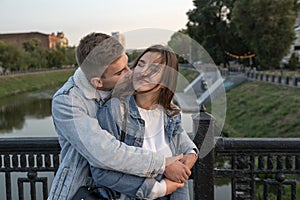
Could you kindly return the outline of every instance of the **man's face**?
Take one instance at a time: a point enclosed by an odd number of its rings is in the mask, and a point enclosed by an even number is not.
[[[107,67],[101,79],[103,87],[99,88],[100,90],[109,91],[113,89],[118,81],[119,81],[127,74],[131,71],[128,66],[127,64],[128,60],[128,58],[126,54],[124,54],[115,61]]]

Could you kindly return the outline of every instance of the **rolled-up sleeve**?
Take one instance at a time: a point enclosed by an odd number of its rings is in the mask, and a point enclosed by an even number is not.
[[[187,133],[183,128],[182,126],[181,115],[179,114],[174,118],[176,118],[176,122],[174,130],[174,131],[178,132],[176,134],[178,138],[177,139],[178,143],[178,147],[177,147],[179,152],[184,154],[188,154],[193,152],[194,151],[198,156],[199,152],[199,151],[197,147],[193,141],[190,138]]]

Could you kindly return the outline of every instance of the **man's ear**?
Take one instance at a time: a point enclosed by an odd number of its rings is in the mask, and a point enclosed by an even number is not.
[[[102,87],[103,85],[103,83],[99,77],[93,77],[92,79],[91,77],[90,83],[97,89]]]

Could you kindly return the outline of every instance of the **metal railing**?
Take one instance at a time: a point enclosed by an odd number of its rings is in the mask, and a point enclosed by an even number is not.
[[[289,199],[296,200],[296,195],[297,177],[300,173],[300,138],[289,139],[279,138],[233,138],[207,137],[211,130],[208,128],[212,118],[208,113],[200,113],[194,117],[194,141],[199,149],[203,145],[204,139],[209,152],[204,156],[198,159],[193,170],[194,188],[194,199],[199,200],[214,200],[214,187],[216,180],[221,179],[229,180],[231,187],[231,199],[236,199],[247,200],[257,199],[261,192],[260,199],[269,199],[270,195],[275,195],[278,199],[282,199],[282,195],[288,191]],[[48,193],[52,179],[42,174],[41,172],[50,172],[52,178],[57,170],[60,162],[60,148],[57,138],[2,138],[0,141],[0,175],[4,173],[4,184],[5,188],[6,200],[12,200],[12,193],[18,196],[18,199],[23,200],[25,195],[24,187],[29,184],[29,198],[33,200],[38,199],[47,199]],[[23,172],[22,176],[15,179],[11,175],[17,172]],[[17,183],[16,189],[12,190],[12,185]],[[35,187],[40,183],[42,187]]]
[[[23,200],[24,198],[24,189],[26,184],[29,184],[30,195],[32,200],[39,199],[36,194],[42,194],[42,199],[47,199],[48,193],[48,177],[39,175],[40,172],[51,172],[53,177],[59,166],[60,161],[59,160],[60,147],[57,138],[0,138],[0,174],[4,174],[4,178],[5,192],[3,190],[2,194],[6,194],[6,200],[12,200],[12,194],[18,194],[18,199]],[[13,180],[12,174],[18,172],[23,172],[24,176],[15,178],[17,180]],[[35,190],[38,183],[42,184],[42,191]],[[17,191],[12,191],[12,185],[17,182]]]
[[[300,175],[300,139],[274,138],[228,138],[226,139],[218,138],[215,148],[215,160],[220,160],[225,161],[227,166],[223,165],[214,167],[214,178],[229,178],[231,181],[232,195],[232,199],[269,199],[270,189],[272,188],[274,197],[275,195],[278,199],[282,199],[284,188],[286,188],[287,197],[292,200],[296,200],[296,190],[297,182],[294,175],[296,174]]]
[[[198,159],[194,168],[194,199],[199,200],[214,200],[214,185],[218,179],[229,180],[231,187],[231,200],[249,200],[260,199],[269,200],[271,195],[273,199],[282,200],[284,195],[288,199],[295,200],[300,197],[300,194],[296,194],[297,182],[299,187],[300,169],[300,138],[232,138],[210,137],[212,139],[207,139],[207,134],[212,135],[209,131],[208,126],[214,118],[207,113],[201,113],[194,118],[194,126],[200,127],[196,129],[194,141],[199,149],[205,140],[208,149],[212,144],[214,148],[203,158]]]

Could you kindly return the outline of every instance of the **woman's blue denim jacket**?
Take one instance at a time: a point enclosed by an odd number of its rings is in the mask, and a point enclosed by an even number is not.
[[[86,185],[89,176],[89,164],[101,168],[119,171],[144,177],[155,177],[163,172],[165,159],[164,157],[142,149],[130,146],[122,143],[109,133],[101,128],[98,123],[96,116],[99,107],[100,99],[99,91],[93,88],[79,67],[71,78],[66,82],[62,88],[57,91],[52,100],[52,115],[61,148],[61,163],[53,181],[48,200],[67,200],[71,198],[80,186]]]
[[[127,109],[124,109],[124,104],[117,98],[113,98],[109,101],[101,108],[99,110],[97,114],[98,120],[101,127],[114,135],[119,141],[121,138],[122,122],[125,117],[127,119],[126,130],[126,134],[124,142],[129,145],[140,147],[142,147],[145,129],[145,122],[141,117],[134,99],[133,94],[124,98],[125,105],[129,105]],[[92,176],[97,186],[105,186],[127,195],[126,199],[132,199],[136,198],[141,199],[148,199],[156,180],[152,178],[143,178],[122,173],[91,167]],[[164,115],[164,125],[165,132],[170,142],[170,146],[173,156],[190,153],[193,149],[198,153],[197,147],[182,128],[181,123],[181,115],[177,114],[170,117],[173,111],[167,110],[167,114]],[[143,163],[143,160],[138,161]]]

